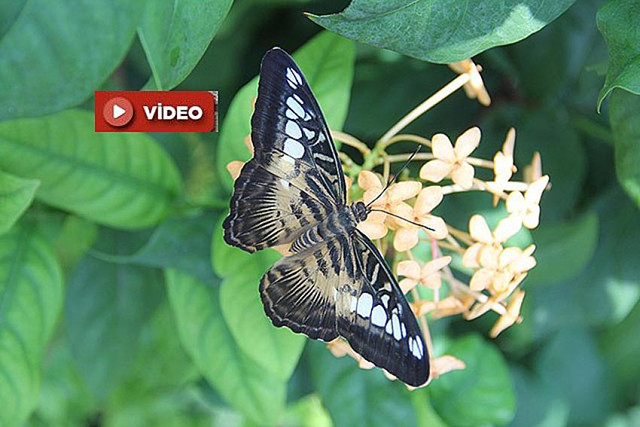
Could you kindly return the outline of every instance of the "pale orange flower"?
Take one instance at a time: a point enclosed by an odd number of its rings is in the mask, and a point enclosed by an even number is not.
[[[523,319],[519,316],[525,293],[523,290],[519,290],[512,296],[506,308],[506,312],[501,316],[491,330],[489,335],[493,338],[496,338],[500,333],[518,321],[519,324]]]
[[[420,177],[425,180],[433,182],[439,182],[446,177],[449,176],[455,184],[457,184],[466,189],[470,188],[473,184],[474,170],[473,166],[467,162],[467,158],[475,149],[479,144],[481,133],[479,128],[473,127],[466,131],[456,139],[455,148],[447,136],[443,134],[437,134],[432,137],[432,151],[435,159],[430,161],[423,165],[420,171]]]
[[[486,186],[492,193],[496,194],[494,197],[494,206],[496,206],[499,199],[497,195],[503,193],[506,183],[508,183],[515,171],[514,162],[514,149],[516,132],[514,128],[510,128],[505,139],[502,150],[496,153],[493,160],[494,166],[494,172],[495,176],[494,181],[486,182]]]
[[[466,94],[471,100],[477,98],[480,103],[485,106],[490,106],[491,100],[480,75],[481,67],[477,65],[470,59],[465,59],[465,60],[449,64],[448,64],[451,69],[460,74],[469,74],[470,80],[463,87]]]
[[[540,208],[539,205],[542,195],[548,183],[549,179],[549,175],[544,175],[529,185],[524,195],[520,191],[515,191],[509,194],[506,203],[506,208],[513,220],[519,222],[527,228],[532,229],[537,227],[539,223]]]
[[[405,294],[415,287],[416,285],[420,284],[431,289],[440,289],[442,282],[441,275],[439,271],[450,263],[452,259],[450,256],[444,256],[432,260],[426,263],[421,268],[418,262],[411,260],[403,261],[398,264],[396,271],[397,275],[406,277],[399,283],[402,290]]]
[[[530,183],[534,182],[542,176],[542,163],[540,153],[536,151],[533,155],[530,165],[525,166],[523,173],[524,179],[525,182]]]
[[[423,229],[427,234],[436,239],[442,239],[446,237],[448,233],[444,220],[437,216],[431,215],[431,211],[442,201],[443,197],[442,188],[438,186],[430,186],[421,190],[415,202],[413,207],[405,203],[396,204],[391,212],[401,217],[423,225],[430,229]],[[393,217],[388,219],[394,224],[397,231],[394,237],[394,248],[398,251],[406,251],[418,245],[420,228],[408,222],[401,219]]]
[[[420,191],[422,186],[419,182],[413,181],[406,181],[393,184],[380,196],[384,188],[382,182],[378,176],[372,172],[368,171],[361,171],[358,176],[358,185],[364,190],[363,201],[366,205],[376,198],[378,199],[370,206],[375,209],[379,209],[392,212],[397,205],[408,199],[415,197]],[[373,240],[382,238],[387,234],[389,225],[387,221],[387,215],[380,212],[371,212],[365,221],[358,224],[358,229]]]

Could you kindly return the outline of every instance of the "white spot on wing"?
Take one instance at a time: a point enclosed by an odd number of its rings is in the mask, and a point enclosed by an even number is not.
[[[286,117],[290,119],[295,119],[299,118],[292,110],[288,108],[285,113]]]
[[[405,338],[407,334],[406,327],[404,323],[401,323],[401,332],[402,338]]]
[[[286,138],[284,145],[284,152],[290,156],[297,159],[301,158],[304,154],[304,146],[299,142],[291,138]]]
[[[386,309],[387,307],[388,309],[388,303],[390,298],[389,295],[385,294],[381,296],[381,300]]]
[[[387,320],[387,316],[385,311],[383,307],[380,305],[376,305],[373,309],[371,315],[371,321],[373,325],[381,327],[385,326]]]
[[[422,343],[419,337],[414,338],[416,339],[410,338],[410,349],[413,355],[418,359],[422,359],[423,355],[423,352]],[[411,342],[411,341],[412,339],[414,343],[412,347]]]
[[[293,70],[290,66],[287,70],[286,75],[288,82],[291,87],[295,89],[300,83],[301,85],[301,79],[297,72]]]
[[[303,127],[303,130],[305,134],[308,139],[313,139],[315,136],[315,132],[312,130],[307,129]],[[287,111],[289,111],[288,109]]]
[[[293,96],[297,102],[298,101],[300,104],[304,104],[304,102],[298,95],[294,93]]]
[[[355,312],[357,307],[358,299],[355,297],[351,297],[350,312]]]
[[[290,183],[287,181],[283,179],[280,179],[280,182],[282,186],[286,189],[288,189],[290,187]]]
[[[392,320],[391,321],[393,325],[393,329],[394,337],[398,342],[401,338],[401,331],[400,324],[398,316],[394,313],[392,316]]]
[[[291,120],[288,120],[285,129],[286,134],[292,138],[296,139],[300,139],[302,135],[302,132],[299,125],[295,122]]]
[[[368,318],[370,316],[371,310],[373,303],[373,299],[371,295],[367,293],[363,293],[359,298],[357,306],[357,314],[364,318]]]
[[[393,333],[393,329],[391,321],[387,322],[385,330],[387,333],[391,335]]]
[[[299,117],[302,118],[305,116],[305,112],[301,104],[296,101],[293,97],[288,97],[286,102],[288,107]]]

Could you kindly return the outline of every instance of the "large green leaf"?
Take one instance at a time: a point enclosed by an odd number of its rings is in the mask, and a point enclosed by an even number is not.
[[[640,358],[640,329],[638,326],[640,323],[640,303],[636,305],[627,317],[621,322],[612,326],[604,331],[600,338],[600,347],[610,367],[614,377],[622,390],[626,392],[635,392],[640,379],[640,364],[637,363]]]
[[[471,57],[492,47],[516,42],[539,30],[563,13],[576,0],[562,0],[542,3],[535,0],[509,0],[497,2],[474,0],[353,0],[343,12],[324,16],[309,15],[312,20],[327,29],[348,38],[431,62],[448,63]]]
[[[290,377],[297,363],[307,338],[302,335],[295,334],[286,328],[276,328],[265,314],[258,290],[258,286],[263,273],[271,266],[258,263],[247,263],[240,270],[224,279],[220,291],[220,301],[223,315],[238,346],[247,356],[276,378],[285,381]],[[278,257],[273,256],[272,261]]]
[[[260,424],[275,424],[283,413],[286,395],[286,383],[275,378],[246,356],[235,342],[222,316],[218,289],[201,282],[185,273],[169,268],[166,272],[166,277],[169,300],[176,319],[179,335],[185,349],[199,370],[207,380],[234,408]]]
[[[9,230],[12,226],[24,212],[32,202],[34,195],[39,184],[39,180],[29,179],[24,179],[5,173],[0,170],[0,235]]]
[[[62,306],[63,286],[61,270],[49,245],[41,238],[23,226],[18,226],[0,237],[0,403],[0,425],[21,425],[37,403],[40,384],[40,367],[44,349]]]
[[[562,395],[554,383],[542,379],[537,375],[528,372],[521,368],[517,368],[513,367],[511,370],[514,381],[517,394],[517,402],[518,402],[516,415],[510,425],[514,427],[543,426],[567,426],[569,411],[569,405],[566,399]]]
[[[27,0],[24,6],[0,41],[0,120],[43,115],[74,106],[88,98],[92,93],[113,71],[122,60],[132,41],[144,2],[123,0],[71,0],[67,1]]]
[[[381,371],[377,369],[366,371],[359,369],[357,363],[349,357],[338,358],[334,357],[324,344],[314,343],[308,346],[310,367],[314,388],[320,396],[324,405],[330,414],[334,425],[373,426],[412,426],[417,425],[416,413],[411,401],[408,390],[398,381],[392,382],[385,377]]]
[[[533,238],[537,247],[535,254],[538,266],[529,272],[527,284],[552,284],[567,280],[581,272],[586,265],[591,259],[596,249],[598,241],[598,217],[593,211],[574,221],[547,225],[543,224],[539,229],[533,231]]]
[[[453,341],[451,345],[446,349],[446,353],[455,356],[466,364],[465,370],[450,372],[433,381],[429,388],[433,407],[446,423],[453,426],[504,424],[508,423],[513,417],[515,413],[515,397],[514,388],[508,368],[502,355],[494,346],[488,344],[477,335],[469,335]]]
[[[148,61],[152,72],[152,78],[145,88],[157,90],[170,90],[185,79],[197,64],[225,18],[234,0],[184,0],[175,2],[159,1],[146,1],[141,25],[138,30],[140,40],[146,52]]]
[[[209,214],[203,214],[195,216],[187,216],[172,218],[164,222],[156,228],[146,244],[132,255],[117,257],[117,261],[152,266],[162,268],[175,268],[186,272],[207,284],[217,284],[219,280],[215,277],[210,261],[210,237],[216,223],[216,216]]]
[[[609,51],[610,59],[605,82],[599,94],[598,101],[598,110],[603,100],[614,88],[618,87],[640,96],[640,28],[637,24],[640,20],[640,0],[610,0],[597,12],[597,25],[605,40]]]
[[[41,179],[41,185],[36,193],[38,200],[100,223],[123,228],[137,228],[151,226],[165,217],[171,208],[171,203],[181,190],[181,180],[176,168],[169,156],[147,135],[127,133],[95,133],[93,129],[94,115],[85,111],[71,110],[38,119],[25,119],[0,123],[0,168],[21,177]]]
[[[294,53],[293,57],[303,72],[323,111],[329,127],[336,130],[341,129],[347,114],[352,80],[355,51],[353,43],[330,33],[324,32],[314,38]],[[233,182],[225,170],[226,164],[233,160],[248,160],[250,155],[243,141],[250,133],[250,119],[253,107],[253,100],[257,95],[258,78],[256,77],[237,92],[222,123],[218,149],[217,163],[219,171],[224,171],[222,183],[229,192],[232,188]]]
[[[98,400],[105,399],[129,372],[135,359],[141,332],[149,319],[162,300],[164,294],[163,277],[159,270],[133,265],[107,262],[88,254],[78,264],[69,282],[65,307],[66,319],[65,325],[73,358],[77,368],[89,389]],[[129,242],[126,234],[104,229],[95,248],[100,251],[117,254],[127,250]]]
[[[640,206],[640,119],[640,96],[617,90],[612,96],[610,102],[610,118],[614,139],[614,143],[616,174],[619,182],[631,198]]]
[[[253,361],[278,378],[285,380],[291,376],[306,342],[305,336],[294,334],[286,328],[276,328],[265,314],[258,290],[261,277],[280,256],[275,251],[269,250],[250,255],[240,249],[229,246],[223,241],[221,219],[214,231],[212,242],[212,263],[216,272],[224,277],[220,292],[222,311],[229,328],[239,347]]]
[[[565,328],[558,332],[539,354],[536,360],[536,370],[540,378],[549,384],[553,385],[559,393],[569,404],[569,425],[599,424],[611,406],[611,390],[608,386],[606,367],[590,333],[582,327],[575,328]]]

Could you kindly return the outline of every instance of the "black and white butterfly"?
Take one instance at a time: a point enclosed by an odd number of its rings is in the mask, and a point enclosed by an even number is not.
[[[281,258],[261,279],[260,290],[266,313],[276,326],[284,326],[315,339],[330,341],[343,336],[352,348],[367,360],[391,373],[409,385],[418,386],[428,382],[430,369],[429,358],[417,321],[387,263],[371,241],[355,227],[366,218],[371,209],[360,202],[347,206],[345,181],[338,155],[325,120],[312,92],[293,59],[283,49],[275,48],[266,53],[262,62],[258,95],[251,123],[254,157],[245,165],[236,181],[229,214],[224,223],[224,235],[226,243],[251,252],[278,245],[290,244],[291,255]]]

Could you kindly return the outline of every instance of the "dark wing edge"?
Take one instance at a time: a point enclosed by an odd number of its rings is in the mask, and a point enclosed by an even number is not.
[[[353,251],[357,266],[363,282],[362,290],[355,305],[355,309],[342,322],[339,317],[338,328],[340,334],[345,337],[355,351],[373,364],[384,369],[409,385],[418,387],[428,382],[430,374],[430,358],[417,320],[387,263],[375,246],[366,236],[356,229],[352,236]]]

